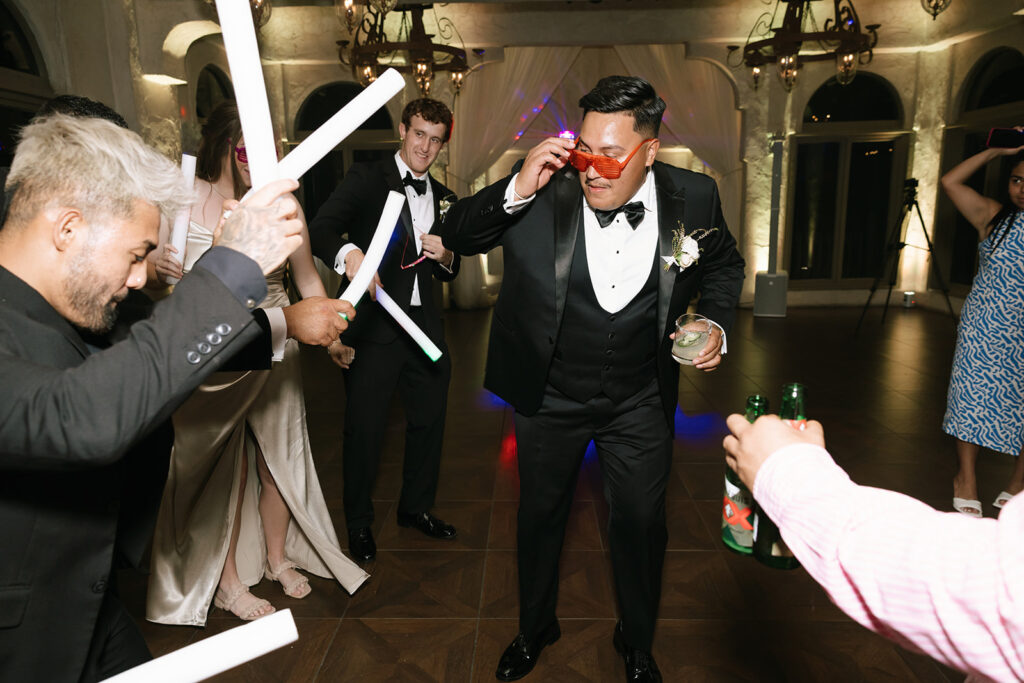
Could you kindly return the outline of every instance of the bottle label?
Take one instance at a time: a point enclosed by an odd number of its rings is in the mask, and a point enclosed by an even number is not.
[[[782,421],[796,430],[802,431],[806,429],[806,419],[786,419]]]
[[[725,481],[725,494],[723,498],[722,529],[722,536],[726,544],[738,550],[750,550],[753,545],[753,513],[752,509],[753,499],[750,493],[745,487],[735,485],[726,476]]]

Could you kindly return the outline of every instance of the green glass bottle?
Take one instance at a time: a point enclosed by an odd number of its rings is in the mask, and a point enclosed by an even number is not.
[[[725,474],[721,528],[721,537],[727,548],[739,554],[750,555],[753,551],[753,496],[737,475],[730,467],[726,466]],[[751,424],[759,416],[767,414],[769,402],[767,398],[761,395],[753,395],[748,397],[746,404],[745,417]]]
[[[780,569],[793,569],[800,566],[799,562],[793,555],[782,539],[778,528],[759,506],[755,505],[753,529],[753,556],[767,566]],[[794,428],[803,429],[806,417],[805,402],[805,388],[802,384],[785,384],[779,414],[780,418],[786,421]]]

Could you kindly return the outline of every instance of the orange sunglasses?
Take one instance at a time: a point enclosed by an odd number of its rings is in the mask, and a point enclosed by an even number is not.
[[[641,142],[622,162],[610,157],[582,152],[575,148],[569,151],[568,163],[581,172],[585,172],[588,167],[593,166],[598,174],[607,179],[617,179],[633,157],[645,143],[653,141],[657,138],[651,138]]]

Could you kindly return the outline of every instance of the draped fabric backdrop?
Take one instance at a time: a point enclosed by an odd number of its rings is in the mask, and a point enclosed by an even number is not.
[[[472,181],[485,173],[509,148],[523,152],[565,129],[577,131],[582,117],[577,101],[602,77],[610,75],[633,75],[648,80],[668,105],[660,133],[663,146],[684,145],[705,163],[718,182],[726,222],[740,243],[743,169],[740,153],[741,118],[732,82],[721,69],[706,61],[686,59],[684,45],[632,45],[609,48],[549,47],[506,48],[504,62],[488,64],[471,74],[456,102],[455,127],[449,151],[448,180],[461,197],[470,194]],[[459,277],[452,283],[451,294],[461,309],[493,304],[483,258],[464,259]],[[713,226],[686,226],[693,229]]]
[[[741,115],[737,107],[737,96],[731,82],[721,69],[708,62],[700,60],[687,60],[684,44],[668,45],[632,45],[615,47],[629,74],[647,79],[667,104],[662,133],[663,145],[666,130],[682,144],[689,148],[717,173],[723,211],[727,224],[739,243],[743,244],[741,232],[743,167],[740,156],[741,136]],[[697,228],[715,226],[687,226]]]
[[[505,49],[503,62],[485,65],[468,76],[456,101],[454,114],[455,124],[449,150],[448,179],[455,181],[449,185],[460,196],[470,195],[472,182],[487,171],[514,142],[519,131],[524,130],[544,107],[553,90],[559,83],[579,52],[580,47],[523,47]],[[475,308],[492,304],[494,297],[489,290],[483,256],[463,259],[459,276],[451,283],[450,294],[460,308]]]

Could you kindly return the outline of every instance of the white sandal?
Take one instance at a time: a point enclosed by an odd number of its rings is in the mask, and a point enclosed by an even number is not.
[[[953,506],[956,511],[969,517],[976,518],[982,518],[982,506],[980,500],[974,499],[969,499],[953,497]]]
[[[275,609],[267,600],[258,598],[250,593],[246,586],[242,585],[229,594],[219,587],[215,593],[214,602],[215,607],[232,612],[242,620],[251,621],[273,613]],[[236,608],[238,601],[247,595],[255,600],[246,609]],[[270,610],[264,612],[266,608]]]
[[[994,508],[1000,509],[1014,497],[1014,495],[1006,491],[1002,491],[996,498],[992,504]]]
[[[290,560],[286,560],[283,564],[275,569],[272,569],[268,562],[265,572],[265,577],[271,580],[280,582],[284,593],[290,597],[298,599],[302,599],[310,594],[309,582],[307,577],[296,572],[299,578],[296,579],[287,584],[282,581],[280,577],[283,572],[289,569],[298,569],[298,565],[294,562]]]

